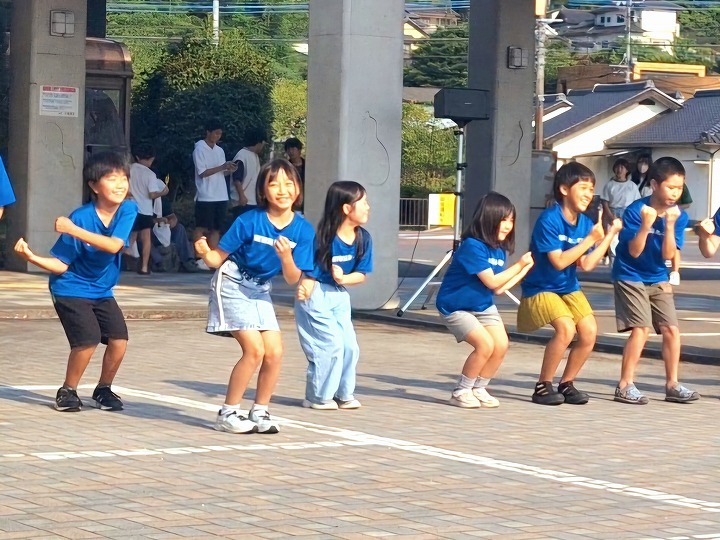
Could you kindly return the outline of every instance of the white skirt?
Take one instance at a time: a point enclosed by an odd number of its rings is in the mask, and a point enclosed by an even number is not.
[[[221,267],[217,269],[212,279],[208,310],[207,332],[222,335],[227,335],[231,332],[241,330],[256,330],[260,331],[269,330],[280,331],[270,295],[272,286],[270,281],[259,283],[245,272],[240,270],[234,262],[226,260]]]

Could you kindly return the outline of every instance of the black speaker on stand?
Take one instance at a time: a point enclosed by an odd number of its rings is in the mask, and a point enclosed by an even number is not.
[[[446,118],[452,120],[457,126],[454,132],[457,138],[456,181],[455,192],[455,205],[452,246],[440,262],[431,272],[420,286],[397,312],[397,316],[401,317],[419,295],[450,260],[454,252],[459,245],[462,231],[461,214],[464,175],[467,164],[465,160],[465,126],[473,120],[489,120],[489,113],[486,108],[488,90],[461,88],[443,88],[438,91],[434,98],[434,117],[439,118]]]

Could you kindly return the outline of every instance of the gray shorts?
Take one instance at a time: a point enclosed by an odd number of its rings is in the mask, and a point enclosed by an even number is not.
[[[269,330],[280,331],[270,295],[271,283],[267,282],[259,284],[241,273],[235,262],[227,260],[216,272],[212,279],[208,310],[208,319],[206,331],[210,333],[226,335],[233,331],[242,330],[256,330],[260,331]]]
[[[490,326],[503,326],[503,322],[496,306],[494,305],[481,312],[469,311],[459,311],[453,312],[448,315],[440,314],[446,326],[455,337],[458,342],[462,342],[469,333],[479,327]]]
[[[675,308],[672,287],[666,282],[646,285],[641,282],[616,281],[614,285],[614,296],[617,328],[618,332],[625,332],[637,327],[648,328],[653,327],[656,333],[660,335],[660,326],[679,326]]]

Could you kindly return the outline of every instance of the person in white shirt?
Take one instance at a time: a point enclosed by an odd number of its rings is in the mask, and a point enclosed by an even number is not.
[[[614,219],[622,219],[626,208],[636,200],[641,198],[638,186],[632,181],[630,181],[630,167],[629,163],[626,159],[620,158],[613,163],[613,172],[615,176],[604,186],[601,197],[604,221],[611,224]],[[611,265],[614,259],[615,252],[618,242],[618,237],[615,237],[611,243],[609,253]]]
[[[135,148],[133,153],[135,161],[130,168],[130,195],[137,205],[138,213],[129,239],[131,251],[136,242],[139,233],[142,250],[140,254],[141,258],[138,273],[144,275],[150,275],[149,264],[151,249],[151,233],[154,223],[154,216],[153,201],[167,194],[168,188],[156,175],[150,168],[155,160],[155,152],[153,147],[146,143],[139,143]]]
[[[218,144],[223,132],[221,124],[216,120],[212,120],[206,123],[205,138],[197,142],[193,154],[193,159],[195,170],[196,194],[195,199],[195,224],[194,239],[197,240],[206,235],[210,247],[217,247],[221,230],[226,219],[227,210],[228,192],[225,176],[233,173],[236,169],[236,165],[226,160],[225,152]]]
[[[266,130],[257,128],[248,130],[245,139],[245,145],[232,159],[237,168],[232,177],[232,183],[230,189],[230,209],[233,220],[246,211],[257,207],[256,195],[255,191],[258,176],[261,166],[259,155],[263,150],[267,140]]]

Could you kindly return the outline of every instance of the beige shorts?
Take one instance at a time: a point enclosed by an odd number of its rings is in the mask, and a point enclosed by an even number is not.
[[[614,296],[617,328],[618,332],[625,332],[635,328],[653,328],[659,335],[661,326],[679,326],[675,308],[672,287],[666,282],[648,285],[638,282],[616,281],[614,285]]]
[[[440,314],[446,326],[455,337],[458,342],[462,342],[469,333],[479,327],[492,326],[503,326],[503,322],[496,306],[494,305],[481,312],[457,311],[446,315]]]
[[[559,318],[564,317],[572,318],[576,325],[587,316],[593,314],[593,310],[583,292],[579,290],[574,292],[562,295],[551,292],[542,292],[530,297],[523,297],[518,310],[517,323],[517,330],[523,332],[530,332],[541,328]]]

